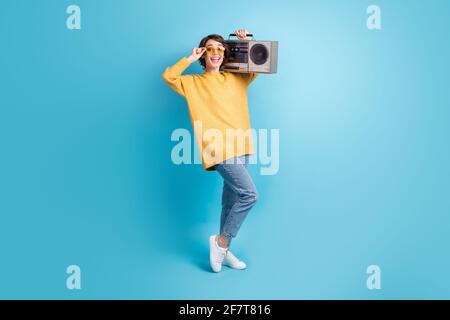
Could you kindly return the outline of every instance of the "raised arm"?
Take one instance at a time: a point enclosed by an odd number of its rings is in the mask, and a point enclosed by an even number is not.
[[[240,73],[240,75],[244,80],[246,82],[247,86],[251,84],[255,78],[259,75],[255,73]]]
[[[237,38],[241,40],[249,40],[253,39],[248,35],[252,34],[246,29],[239,29],[234,31],[234,34],[236,34]],[[257,74],[255,73],[240,73],[239,75],[246,83],[248,86],[257,76]]]
[[[183,82],[183,78],[182,74],[187,68],[190,64],[198,60],[202,56],[205,51],[205,48],[194,48],[191,55],[188,57],[184,57],[180,59],[177,63],[170,67],[166,68],[162,76],[163,80],[175,91],[181,95],[185,97],[185,88]]]

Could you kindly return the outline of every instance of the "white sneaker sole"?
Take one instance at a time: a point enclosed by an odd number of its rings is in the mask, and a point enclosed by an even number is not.
[[[242,267],[235,266],[231,264],[224,262],[222,265],[229,267],[236,270],[245,270],[247,267],[247,265],[245,265]]]

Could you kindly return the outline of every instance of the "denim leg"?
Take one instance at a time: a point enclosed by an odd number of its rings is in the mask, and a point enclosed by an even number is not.
[[[233,205],[237,200],[237,196],[235,193],[228,184],[226,180],[225,179],[223,184],[222,201],[222,208],[220,220],[220,234],[222,234],[224,225],[227,217]]]
[[[227,217],[231,209],[234,204],[238,200],[238,196],[232,189],[229,185],[227,181],[224,179],[223,187],[222,200],[222,207],[220,223],[220,233],[221,235],[223,231],[223,227]],[[246,169],[248,166],[248,160],[249,156],[246,155],[239,158],[244,165]]]
[[[224,180],[224,194],[222,198],[221,233],[229,237],[230,239],[236,237],[237,234],[250,209],[255,205],[258,194],[255,186],[247,170],[248,160],[248,156],[237,157],[235,163],[227,163],[225,162],[217,165],[216,169],[223,178]]]

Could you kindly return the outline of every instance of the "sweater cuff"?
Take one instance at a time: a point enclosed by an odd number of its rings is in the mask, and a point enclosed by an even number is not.
[[[178,64],[184,69],[185,69],[191,64],[188,58],[186,57],[182,57],[184,58],[181,58],[177,64]]]

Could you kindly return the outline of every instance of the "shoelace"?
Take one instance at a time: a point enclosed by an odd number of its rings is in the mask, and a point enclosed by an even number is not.
[[[219,246],[217,242],[217,237],[214,242],[219,251],[217,256],[216,257],[216,262],[218,263],[222,263],[226,256],[229,250],[229,248],[227,248],[224,250]]]
[[[217,254],[216,262],[221,263],[224,259],[226,255],[226,251],[225,253],[223,252],[219,252],[218,256]]]
[[[225,250],[219,250],[221,249],[216,242],[217,247],[219,248],[216,262],[222,262],[225,258],[225,257],[227,254],[229,249],[228,248]]]

